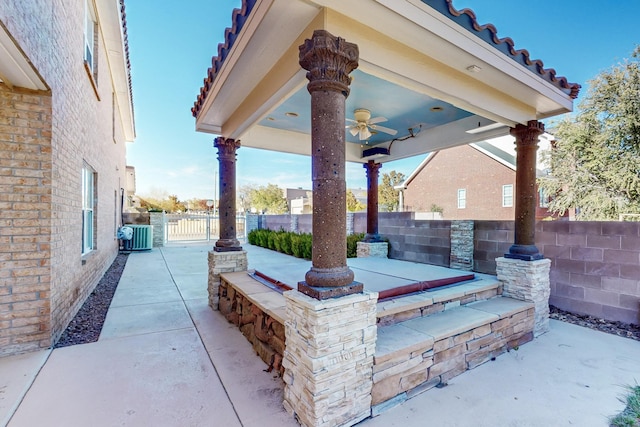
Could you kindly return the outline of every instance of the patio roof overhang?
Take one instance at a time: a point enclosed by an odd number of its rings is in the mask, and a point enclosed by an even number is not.
[[[532,61],[527,51],[515,51],[511,39],[498,39],[494,26],[480,26],[471,10],[457,11],[448,0],[248,0],[244,0],[242,10],[235,10],[233,27],[228,29],[192,111],[196,119],[196,130],[242,140],[242,146],[309,155],[311,150],[310,101],[305,74],[298,61],[299,46],[318,29],[323,29],[359,46],[359,68],[352,73],[353,80],[346,106],[347,118],[353,118],[352,112],[359,107],[369,109],[373,117],[383,116],[389,120],[379,124],[399,131],[394,137],[380,131],[363,141],[347,132],[346,161],[366,163],[371,157],[362,156],[364,151],[374,146],[384,148],[385,155],[375,161],[386,162],[506,134],[516,124],[550,117],[571,111],[580,86],[555,77],[555,70],[545,70],[541,61]]]

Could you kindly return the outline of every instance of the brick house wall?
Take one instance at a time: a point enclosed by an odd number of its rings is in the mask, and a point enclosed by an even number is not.
[[[125,126],[133,126],[124,122],[116,96],[102,28],[98,22],[95,52],[97,77],[93,82],[84,65],[84,1],[64,2],[58,0],[3,0],[0,4],[0,20],[51,91],[36,92],[0,84],[0,153],[0,199],[3,204],[1,238],[5,248],[0,256],[3,263],[0,286],[0,356],[34,350],[53,345],[118,253],[118,245],[115,234],[121,222],[120,190],[126,183],[126,165]],[[95,170],[94,250],[82,256],[82,169],[85,162]],[[118,0],[97,0],[96,7],[119,9]]]
[[[509,167],[469,145],[445,149],[435,153],[421,171],[408,183],[404,193],[404,211],[430,212],[433,204],[443,209],[442,218],[448,220],[462,220],[466,219],[483,220],[513,220],[515,213],[515,206],[503,207],[502,191],[504,185],[512,185],[515,205],[515,170]],[[537,197],[536,218],[541,219],[552,216],[546,207],[540,207],[539,193]],[[466,208],[458,208],[458,189],[466,189]]]
[[[466,145],[442,150],[437,152],[422,171],[411,182],[404,191],[404,203],[408,210],[419,212],[430,212],[433,204],[443,209],[443,218],[449,220],[475,219],[512,220],[515,214],[514,207],[502,207],[502,186],[510,184],[515,187],[515,171],[491,158],[470,146]],[[466,189],[466,208],[458,209],[457,189]]]

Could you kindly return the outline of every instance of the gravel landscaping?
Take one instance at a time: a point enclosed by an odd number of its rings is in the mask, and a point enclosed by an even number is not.
[[[80,344],[94,342],[98,340],[107,312],[125,266],[129,254],[119,253],[116,258],[70,323],[54,347],[57,348]]]

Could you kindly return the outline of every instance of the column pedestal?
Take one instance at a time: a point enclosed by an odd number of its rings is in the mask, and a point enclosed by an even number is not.
[[[376,314],[377,293],[366,292],[325,301],[319,301],[292,289],[285,293],[287,319],[285,323],[286,346],[283,363],[285,373],[283,378],[285,383],[284,408],[297,418],[301,425],[314,427],[351,426],[370,416],[373,363],[377,335]]]
[[[388,258],[388,243],[383,241],[377,242],[370,242],[362,241],[357,243],[357,258],[365,258],[369,257],[376,258]]]
[[[243,250],[222,252],[213,250],[208,252],[208,283],[209,305],[212,309],[217,311],[219,308],[219,298],[220,274],[223,273],[243,271],[247,271],[248,265],[247,252]]]
[[[503,296],[515,299],[534,303],[535,307],[535,313],[534,336],[536,337],[549,331],[549,326],[550,267],[551,261],[547,259],[528,261],[501,257],[496,259],[497,266],[496,269],[498,279],[503,285]]]

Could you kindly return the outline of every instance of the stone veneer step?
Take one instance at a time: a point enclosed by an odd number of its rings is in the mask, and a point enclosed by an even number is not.
[[[471,303],[421,317],[385,326],[379,326],[374,361],[372,403],[374,416],[423,391],[427,390],[485,362],[510,349],[515,348],[533,338],[534,304],[500,296],[495,298]]]
[[[502,288],[500,283],[493,275],[478,280],[437,289],[437,290],[421,292],[379,302],[377,314],[379,324],[383,326],[429,315],[456,307],[496,297],[501,294]]]

